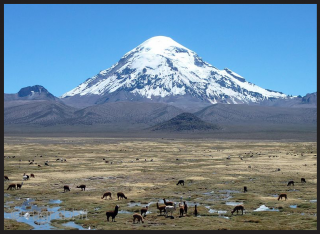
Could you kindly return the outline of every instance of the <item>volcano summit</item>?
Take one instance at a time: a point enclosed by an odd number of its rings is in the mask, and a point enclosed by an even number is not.
[[[81,107],[109,102],[125,101],[154,102],[161,102],[173,105],[186,110],[197,110],[209,105],[217,103],[236,104],[258,104],[265,100],[284,99],[288,99],[288,96],[280,92],[264,89],[246,81],[243,77],[228,69],[220,70],[204,61],[194,52],[171,39],[171,38],[163,36],[157,36],[149,39],[127,53],[115,64],[111,67],[88,79],[75,88],[60,97],[66,104],[74,106]]]

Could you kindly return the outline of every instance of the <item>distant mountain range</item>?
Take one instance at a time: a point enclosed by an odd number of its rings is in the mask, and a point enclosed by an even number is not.
[[[183,109],[163,103],[127,102],[117,102],[98,104],[83,108],[77,108],[69,106],[53,95],[42,86],[37,85],[32,87],[22,88],[17,94],[4,94],[4,125],[21,124],[34,124],[44,126],[65,125],[76,126],[107,124],[111,125],[118,124],[124,127],[128,126],[132,127],[137,126],[141,129],[148,128],[155,126],[154,130],[181,130],[177,121],[176,117],[185,112]],[[218,125],[251,124],[317,124],[317,110],[316,106],[317,94],[313,93],[302,97],[297,97],[294,107],[303,106],[307,106],[304,108],[295,108],[271,106],[250,105],[242,104],[213,104],[193,113],[192,124],[188,123],[184,126],[192,126],[198,120],[197,129],[203,129],[210,128],[210,124]],[[171,125],[176,122],[175,128]],[[212,126],[215,129],[219,129]]]

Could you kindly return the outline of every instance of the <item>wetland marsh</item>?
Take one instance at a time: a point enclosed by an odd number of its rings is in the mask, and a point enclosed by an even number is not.
[[[46,222],[53,229],[85,229],[108,230],[132,230],[136,229],[155,230],[216,230],[220,229],[237,230],[317,230],[317,142],[232,141],[227,141],[162,138],[153,139],[100,138],[68,137],[4,137],[4,173],[10,180],[4,182],[4,214],[15,212],[25,215],[26,210],[20,209],[29,198],[30,206],[24,208],[31,210],[36,206],[45,207],[47,211],[85,211],[85,217],[78,215],[70,216],[60,215]],[[173,214],[173,219],[160,215],[155,203],[163,204],[163,199],[176,202],[186,201],[188,205],[188,214],[179,218],[179,208]],[[19,218],[13,219],[4,218],[4,229],[31,229],[35,226],[30,226]],[[134,213],[140,213],[140,208],[150,205],[144,224],[132,223]],[[23,173],[34,174],[35,178],[24,181],[21,190],[7,190],[9,183],[21,183]],[[116,205],[121,206],[114,222],[106,222],[106,211],[113,210]],[[236,204],[242,204],[245,208],[244,215],[230,214]],[[277,196],[281,193],[287,193],[289,199],[277,201]],[[107,190],[112,193],[112,199],[100,199]],[[128,199],[117,200],[116,192],[123,192]],[[63,192],[63,185],[70,185],[71,192]],[[199,214],[196,218],[193,213],[196,204]],[[75,187],[82,184],[86,185],[85,191]],[[185,181],[184,186],[175,184],[181,179]],[[286,186],[289,180],[294,180],[294,186]],[[306,183],[299,182],[302,177],[306,179]],[[243,192],[243,186],[247,186],[248,192]],[[45,224],[39,223],[39,230]],[[44,165],[47,160],[49,166]],[[29,160],[35,162],[30,164]]]

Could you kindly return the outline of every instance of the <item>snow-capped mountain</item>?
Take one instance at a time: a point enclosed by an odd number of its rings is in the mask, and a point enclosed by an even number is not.
[[[241,104],[258,104],[262,101],[270,99],[287,99],[289,97],[283,93],[265,89],[246,81],[243,77],[228,69],[220,70],[204,61],[194,52],[171,39],[171,38],[163,36],[157,36],[149,39],[124,55],[119,61],[111,67],[90,78],[75,88],[61,96],[62,100],[69,104],[88,105],[119,101],[132,101],[165,102],[183,108],[187,108],[193,106],[203,107],[212,104],[218,103]]]

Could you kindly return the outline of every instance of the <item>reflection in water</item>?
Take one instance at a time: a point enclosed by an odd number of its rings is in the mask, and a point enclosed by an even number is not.
[[[71,211],[60,210],[60,206],[54,207],[40,207],[31,203],[36,200],[27,198],[20,206],[14,206],[13,211],[11,212],[4,212],[4,219],[13,219],[19,222],[25,223],[33,227],[33,230],[49,230],[58,229],[51,225],[51,220],[56,219],[70,219],[76,217],[82,219],[87,219],[87,212],[82,210],[78,211],[75,210]],[[7,202],[5,205],[8,207],[11,202]],[[56,200],[53,202],[58,202],[61,201]],[[55,204],[57,203],[52,203]]]

